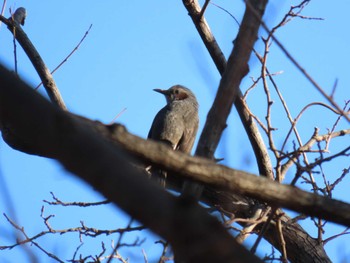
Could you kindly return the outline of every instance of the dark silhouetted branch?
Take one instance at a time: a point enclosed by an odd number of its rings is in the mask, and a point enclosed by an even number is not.
[[[61,96],[53,78],[49,70],[46,66],[40,55],[28,37],[19,24],[15,22],[11,19],[7,19],[0,15],[0,21],[7,25],[11,33],[15,32],[15,38],[20,44],[35,68],[42,82],[51,101],[56,105],[62,109],[66,110],[66,107],[62,97]]]
[[[68,170],[80,177],[129,214],[166,240],[170,242],[179,262],[262,262],[257,258],[250,254],[246,249],[239,245],[221,224],[215,219],[207,214],[205,210],[195,203],[182,198],[176,198],[162,189],[144,176],[130,164],[133,160],[123,149],[100,135],[88,125],[75,116],[59,109],[51,104],[3,67],[0,67],[0,120],[2,133],[8,133],[14,131],[16,142],[22,141],[25,147],[29,145],[29,150],[39,152],[57,160]],[[160,144],[144,140],[140,148],[150,144],[158,148]]]

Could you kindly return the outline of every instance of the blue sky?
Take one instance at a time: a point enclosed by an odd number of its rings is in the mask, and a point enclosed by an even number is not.
[[[200,133],[219,83],[220,76],[199,37],[181,1],[102,1],[73,1],[64,4],[60,1],[11,1],[7,1],[6,17],[10,6],[13,10],[21,6],[27,9],[28,15],[24,29],[50,69],[54,68],[71,52],[92,23],[92,28],[79,50],[55,73],[54,78],[68,107],[71,112],[108,123],[126,107],[126,111],[116,120],[124,124],[130,132],[145,138],[155,115],[165,102],[164,98],[153,92],[154,88],[167,88],[175,84],[182,84],[193,90],[200,104]],[[305,9],[302,15],[325,18],[323,21],[295,19],[277,32],[276,36],[298,61],[326,91],[330,92],[336,79],[338,83],[335,98],[341,107],[349,97],[350,74],[347,63],[350,59],[348,48],[350,38],[345,29],[350,2],[341,0],[331,5],[325,1],[312,1]],[[13,209],[20,223],[32,235],[45,229],[39,215],[43,199],[50,199],[50,190],[65,201],[94,201],[104,199],[90,187],[66,172],[54,161],[14,151],[1,140],[0,145],[0,171],[11,195]],[[294,118],[307,103],[325,100],[293,66],[276,45],[272,44],[267,66],[271,72],[282,72],[275,79],[288,104]],[[224,163],[232,167],[257,173],[252,151],[237,114],[233,108],[216,156],[225,159]],[[106,206],[98,210],[49,207],[45,205],[47,212],[57,214],[51,223],[58,228],[78,226],[81,219],[91,226],[106,228],[123,227],[128,223],[128,216],[111,206]],[[236,23],[229,15],[213,5],[209,5],[206,15],[209,24],[226,57],[231,53],[233,40],[238,30]],[[314,127],[320,128],[320,133],[326,133],[336,119],[335,115],[320,107],[312,107],[300,120],[298,127],[304,143],[311,137]],[[264,19],[270,28],[279,22],[290,6],[299,2],[274,0],[269,3]],[[281,145],[289,127],[277,97],[273,94],[275,103],[272,118],[274,126],[279,129],[275,133],[275,143]],[[0,61],[13,69],[13,53],[12,38],[5,26],[0,26]],[[18,66],[20,76],[34,86],[40,82],[36,72],[18,45]],[[326,249],[333,262],[339,262],[350,253],[350,249],[343,245],[350,241],[350,237],[344,236],[326,245]],[[42,240],[48,250],[61,252],[63,260],[69,257],[76,246],[60,241],[62,237],[52,236]],[[266,111],[264,94],[261,87],[250,93],[248,101],[252,111],[263,120]],[[243,1],[218,0],[214,3],[222,6],[240,20],[243,14]],[[349,158],[341,158],[325,168],[332,182],[349,164]],[[10,251],[0,251],[0,259],[8,262],[23,257],[22,249],[16,248]],[[0,232],[8,238],[1,237],[1,242],[11,243],[11,230],[4,218],[0,217]],[[334,197],[350,202],[346,190],[350,180],[346,177]],[[257,77],[259,73],[259,64],[256,58],[251,57],[249,77]],[[331,154],[343,148],[348,142],[346,138],[332,141]],[[144,248],[151,255],[160,247],[149,241]],[[340,231],[343,227],[329,227],[325,235],[329,236]],[[9,214],[9,203],[0,202],[0,211]],[[244,92],[251,84],[251,78],[245,78],[241,87]],[[127,255],[136,262],[142,259],[141,249],[135,255]],[[255,47],[259,52],[264,47],[259,39]],[[345,121],[341,121],[338,129],[349,127]],[[304,222],[314,236],[315,232],[309,228],[313,224]],[[77,235],[72,235],[72,240],[78,242]],[[293,177],[292,171],[286,180],[290,181]],[[42,86],[38,91],[45,95]],[[260,29],[260,37],[266,33]],[[44,256],[31,247],[36,254]],[[292,144],[290,140],[288,145],[292,150]],[[111,236],[103,240],[112,240]],[[311,160],[317,156],[310,156]]]

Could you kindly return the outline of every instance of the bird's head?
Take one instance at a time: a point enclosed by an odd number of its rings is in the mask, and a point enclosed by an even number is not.
[[[183,86],[179,85],[175,85],[166,90],[159,89],[155,89],[153,90],[164,95],[168,104],[174,101],[179,101],[184,100],[189,98],[194,100],[196,103],[196,99],[193,93],[187,88]]]

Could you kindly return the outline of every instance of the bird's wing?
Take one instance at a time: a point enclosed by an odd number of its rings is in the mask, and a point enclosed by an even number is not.
[[[154,120],[148,134],[147,138],[150,139],[154,139],[152,138],[153,136],[152,137],[153,131],[153,127],[155,120]]]
[[[184,131],[183,135],[179,144],[179,150],[186,153],[190,153],[192,149],[196,136],[198,128],[199,121],[198,118],[195,118],[191,120],[191,125],[187,125],[187,126]]]
[[[170,110],[170,108],[166,106],[158,112],[153,122],[150,130],[148,136],[148,138],[153,140],[162,141],[168,144],[175,150],[177,149],[180,141],[183,135],[184,128],[183,121],[180,115],[175,112]]]
[[[156,115],[153,121],[150,129],[148,135],[148,139],[160,140],[160,134],[162,129],[164,129],[164,122],[166,114],[168,110],[168,107],[166,106],[160,110]]]
[[[164,119],[163,128],[160,134],[160,140],[161,140],[169,142],[174,150],[177,150],[178,148],[184,133],[184,122],[182,116],[180,115],[175,111],[168,111]]]

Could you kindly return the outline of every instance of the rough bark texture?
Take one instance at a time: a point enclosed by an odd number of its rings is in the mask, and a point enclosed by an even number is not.
[[[84,124],[81,118],[75,117],[65,118],[61,117],[62,113],[59,114],[57,108],[51,106],[48,102],[44,101],[44,107],[39,107],[40,103],[34,102],[28,106],[26,100],[30,101],[32,96],[29,92],[25,90],[15,94],[7,94],[8,91],[16,91],[15,87],[11,83],[10,89],[5,89],[6,85],[6,79],[1,79],[2,86],[1,87],[0,115],[2,123],[2,127],[3,136],[9,144],[16,148],[29,153],[42,155],[60,160],[69,169],[74,172],[77,166],[85,167],[83,172],[98,171],[98,174],[107,173],[112,169],[109,165],[113,161],[102,155],[98,159],[95,155],[96,162],[101,159],[102,167],[109,167],[100,171],[99,167],[88,168],[83,160],[85,160],[84,155],[88,153],[95,153],[96,149],[86,142],[91,140],[88,138],[82,139],[77,131],[84,129],[79,124],[89,129],[85,122]],[[195,158],[171,151],[162,145],[140,139],[125,132],[125,129],[115,126],[106,127],[100,124],[96,129],[116,140],[119,145],[123,142],[120,138],[124,139],[124,146],[127,151],[134,152],[134,156],[148,155],[148,160],[159,164],[163,164],[176,171],[182,170],[190,175],[200,174],[198,178],[204,178],[200,171],[207,171],[208,169],[215,174],[227,173],[226,168],[205,159]],[[276,185],[279,189],[281,186],[264,178],[255,177],[239,171],[235,171],[229,176],[240,177],[239,181],[260,180],[256,183],[250,183],[251,186],[261,186],[261,182],[266,182],[267,185]],[[114,190],[110,189],[111,193],[106,194],[103,192],[105,187],[109,186],[111,182],[106,178],[101,181],[99,177],[91,176],[88,180],[94,187],[102,192],[109,198],[111,194]],[[322,207],[330,202],[332,207],[337,207],[332,199],[326,200],[325,203],[319,201],[322,199],[314,199],[318,202],[309,205],[318,213]],[[140,206],[130,201],[131,202],[123,205],[117,203],[123,208],[129,205],[134,206],[134,211],[126,211],[138,218],[144,211],[137,211]],[[70,144],[75,144],[79,142],[83,144],[83,151],[78,153],[72,151]],[[144,181],[140,184],[134,181],[135,174],[129,173],[127,178],[139,186],[148,186]],[[164,199],[159,197],[157,190],[152,196],[157,196],[157,205],[153,204],[159,211],[159,202]],[[349,208],[343,207],[348,210],[338,209],[330,212],[345,211],[345,215],[349,215]],[[228,180],[225,179],[222,183],[213,183],[224,188]],[[340,222],[350,223],[349,219],[344,218]],[[52,107],[54,110],[49,111],[46,107]],[[135,198],[130,198],[135,202],[140,201]],[[4,70],[0,75],[7,76]],[[142,189],[136,189],[131,192],[138,192]],[[90,128],[96,126],[96,123],[92,123]],[[79,156],[78,160],[75,159],[77,153]],[[66,163],[61,159],[63,158],[69,163]],[[245,189],[244,185],[241,185],[241,189]],[[282,195],[277,194],[276,199]],[[124,166],[119,166],[118,171]],[[261,198],[267,197],[262,194]],[[312,194],[306,193],[305,194],[313,196]],[[31,109],[29,113],[27,107]],[[302,203],[309,200],[305,199]],[[24,108],[20,111],[22,105]],[[126,161],[117,164],[120,165]],[[201,169],[204,165],[205,169]]]
[[[286,240],[289,260],[293,262],[330,262],[321,244],[307,234],[297,223],[293,223],[292,227],[289,226],[284,228],[284,237]],[[234,102],[236,108],[246,132],[252,146],[259,169],[260,174],[271,179],[274,178],[272,165],[265,144],[257,127],[251,116],[248,106],[242,98],[242,93],[240,89],[236,87],[237,96]],[[227,62],[206,21],[197,0],[182,0],[202,40],[213,60],[220,74],[223,75],[227,67]],[[235,216],[244,218],[249,217],[254,209],[254,201],[245,197],[222,191],[218,191],[212,188],[207,187],[203,197],[213,206],[222,207],[224,211],[235,214]],[[273,225],[264,235],[265,238],[279,250],[280,246],[277,241],[277,229]],[[263,9],[266,2],[262,1],[251,1],[248,5],[252,7],[257,6]],[[257,12],[250,12],[251,17],[261,18],[261,10]],[[240,28],[240,32],[246,28],[245,24],[247,20],[243,20]],[[252,22],[260,25],[259,19],[253,19]],[[291,222],[285,215],[286,221]]]
[[[58,159],[69,169],[75,171],[102,192],[108,197],[117,188],[111,189],[111,183],[119,184],[130,179],[134,185],[137,181],[138,175],[127,164],[130,160],[120,148],[120,147],[138,157],[144,155],[143,151],[148,152],[151,157],[143,156],[148,160],[171,167],[167,160],[173,154],[154,145],[153,151],[148,145],[149,143],[142,140],[136,149],[130,149],[121,138],[117,139],[118,131],[125,135],[125,130],[113,126],[109,127],[83,118],[71,115],[63,117],[56,109],[47,111],[48,102],[40,102],[38,107],[32,107],[31,112],[41,118],[25,119],[28,117],[25,111],[19,113],[20,107],[16,105],[19,101],[15,99],[12,106],[3,102],[3,95],[7,92],[5,88],[6,83],[1,80],[0,92],[5,92],[0,98],[0,117],[2,134],[7,143],[15,148],[25,152]],[[245,19],[241,22],[248,27],[239,30],[242,31],[237,47],[231,55],[230,59],[235,66],[240,65],[236,71],[232,64],[227,72],[226,81],[222,80],[217,98],[219,102],[215,104],[222,106],[222,97],[227,102],[224,110],[227,117],[234,102],[249,137],[258,162],[260,174],[272,178],[272,170],[268,154],[257,128],[251,117],[244,102],[239,98],[243,95],[239,89],[239,83],[248,70],[247,65],[252,45],[256,38],[256,34],[260,21],[250,12],[246,10]],[[221,209],[229,214],[233,213],[238,217],[249,218],[255,205],[260,205],[252,199],[224,190],[228,189],[255,197],[264,201],[268,200],[273,204],[285,206],[285,200],[279,200],[277,196],[284,193],[272,191],[268,195],[261,194],[260,197],[250,192],[259,191],[253,188],[249,189],[240,185],[230,183],[225,185],[227,179],[223,178],[197,177],[197,170],[187,171],[186,158],[182,173],[175,169],[175,174],[171,178],[173,184],[178,190],[183,181],[182,175],[189,175],[196,179],[205,181],[209,178],[208,183],[219,186],[221,191],[212,186],[206,185],[202,200],[214,207]],[[176,235],[179,228],[190,231],[189,236],[174,240],[167,236],[184,261],[191,259],[190,256],[194,256],[198,259],[203,256],[200,262],[221,262],[239,262],[243,261],[234,261],[233,256],[227,249],[235,251],[236,243],[231,243],[231,239],[225,233],[221,240],[214,236],[210,236],[211,241],[206,243],[202,232],[204,225],[211,222],[206,220],[195,229],[191,229],[193,224],[181,218],[174,220],[173,224],[166,227],[174,227],[173,232],[168,229],[153,229],[151,225],[152,230],[161,235]],[[311,237],[296,223],[291,222],[285,215],[282,219],[284,227],[283,232],[286,240],[289,259],[293,262],[330,262],[321,244]],[[127,173],[128,177],[120,180],[113,177],[103,178],[97,177],[96,173],[101,174],[101,169],[107,173],[107,169],[113,169],[108,161],[110,157],[98,156],[98,162],[102,167],[89,167],[82,161],[91,157],[88,153],[95,150],[98,145],[89,145],[80,136],[86,132],[87,126],[117,143],[117,151],[122,151],[118,155],[118,171]],[[211,32],[204,18],[199,18],[200,8],[193,6],[197,2],[184,0],[185,5],[214,61],[220,73],[223,74],[227,67],[226,61]],[[37,52],[19,26],[17,38],[36,68],[46,88],[51,100],[61,108],[66,109],[54,84],[53,80]],[[155,208],[159,209],[167,200],[171,200],[171,207],[180,211],[183,216],[187,215],[198,222],[203,220],[202,215],[198,218],[193,204],[180,201],[174,201],[166,195],[164,201],[159,191],[154,189],[146,194],[156,203],[150,204],[149,210],[145,211],[126,210],[131,214],[143,212],[147,214]],[[332,214],[338,212],[332,210],[327,204],[325,210],[321,207],[328,202],[314,197],[307,196],[308,204],[313,210],[305,209],[313,214],[331,216],[334,221],[349,225],[348,207],[344,205],[344,211],[336,216],[334,220]],[[213,155],[222,131],[225,127],[226,120],[224,114],[216,124],[217,131],[212,139],[201,144],[202,150],[208,152]],[[280,245],[277,237],[277,233],[273,220],[264,236],[277,249]],[[216,257],[208,261],[215,249],[220,249],[221,243],[226,237],[229,245],[223,247],[221,257]],[[264,7],[267,1],[250,1],[254,5],[259,6],[258,14],[262,15]],[[214,104],[207,122],[210,128],[210,122],[216,121],[214,116],[224,112],[215,112]],[[211,246],[213,250],[208,250],[203,255],[189,255],[189,250],[204,252],[206,246]],[[123,208],[129,205],[135,205],[136,200],[142,202],[134,197],[129,202],[118,204]],[[20,95],[23,105],[32,97],[25,92]],[[107,152],[116,151],[115,147],[105,145],[104,139],[98,138],[99,142],[107,147]],[[250,260],[244,257],[246,252],[238,250],[240,260]],[[296,202],[294,206],[298,212],[303,203]],[[74,161],[76,151],[84,157]],[[216,226],[205,231],[222,231]],[[8,118],[12,119],[16,114],[18,118],[13,122],[8,122]],[[244,176],[248,174],[237,171],[236,176]],[[9,27],[12,33],[11,22],[5,21],[0,17]],[[71,151],[69,147],[84,147],[77,150]],[[174,215],[168,214],[159,217],[169,218]],[[231,255],[233,261],[228,261],[225,257]],[[136,185],[133,191],[143,190]],[[141,186],[148,188],[147,184],[142,181]],[[159,160],[151,154],[165,158]],[[90,134],[91,130],[86,136],[91,136],[95,138],[95,134]],[[218,242],[218,246],[212,245],[213,241]],[[253,181],[252,187],[260,182]],[[118,202],[118,197],[114,197],[113,201]],[[43,144],[43,139],[51,143]],[[1,73],[1,77],[5,80],[6,76]],[[79,145],[80,141],[84,141],[84,145]],[[66,145],[67,149],[62,149],[62,145]],[[157,211],[151,217],[158,216]],[[140,202],[135,206],[140,209]],[[173,157],[182,159],[181,155]],[[331,207],[335,204],[330,200]],[[253,177],[248,175],[248,181]],[[192,240],[192,235],[198,239]],[[240,54],[244,54],[241,61]],[[199,167],[206,163],[199,163]],[[89,176],[88,180],[83,176]],[[187,245],[191,242],[192,247]],[[290,190],[293,195],[294,190]]]
[[[4,22],[8,27],[8,28],[15,37],[20,44],[23,49],[32,63],[37,72],[50,99],[53,103],[62,109],[66,110],[66,106],[62,98],[54,80],[49,70],[42,59],[40,55],[26,34],[18,23],[16,23],[11,19],[7,19],[0,14],[0,21]]]
[[[65,168],[74,173],[87,182],[109,199],[163,238],[169,241],[173,248],[179,262],[262,262],[250,253],[244,247],[240,246],[217,220],[208,215],[206,211],[195,203],[182,198],[177,198],[168,193],[139,173],[130,163],[132,159],[124,150],[99,135],[89,126],[70,114],[58,109],[32,90],[13,75],[0,66],[0,120],[2,132],[8,132],[3,137],[9,136],[13,138],[12,143],[22,142],[22,150],[28,148],[31,153],[37,152],[41,154],[58,160]]]
[[[283,215],[281,218],[283,229],[283,233],[286,244],[288,258],[291,262],[302,263],[308,262],[312,263],[316,262],[321,263],[331,262],[324,249],[322,244],[319,243],[317,239],[311,237],[298,223],[293,221],[287,215]],[[261,203],[257,202],[249,198],[229,192],[223,191],[219,191],[211,187],[206,187],[203,198],[204,202],[212,207],[216,207],[221,211],[225,212],[229,216],[233,215],[238,218],[250,218],[257,207],[262,207]],[[272,221],[264,234],[264,238],[272,245],[276,248],[281,251],[281,245],[279,239],[275,221]],[[255,231],[260,232],[260,226]]]
[[[243,95],[239,87],[242,78],[249,72],[248,63],[255,42],[257,38],[257,34],[260,24],[260,20],[253,11],[247,8],[238,34],[234,44],[234,48],[227,62],[206,21],[204,16],[200,17],[201,10],[197,0],[182,0],[201,38],[213,60],[219,72],[223,76],[215,100],[207,118],[206,124],[198,144],[196,154],[212,158],[221,136],[223,130],[226,126],[226,121],[231,109],[233,102],[240,117],[254,151],[260,174],[269,178],[273,179],[273,171],[268,153],[263,140],[257,127],[251,116],[248,107],[245,102],[241,99]],[[252,1],[254,6],[257,8],[258,15],[261,19],[264,12],[267,1]],[[212,127],[215,128],[213,133]]]

